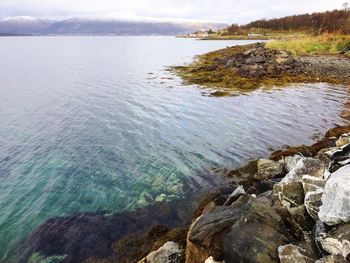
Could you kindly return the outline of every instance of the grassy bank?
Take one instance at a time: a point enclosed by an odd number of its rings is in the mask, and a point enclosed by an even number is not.
[[[287,50],[291,52],[296,55],[315,54],[336,54],[340,52],[347,44],[350,44],[350,35],[331,35],[326,34],[319,36],[306,36],[286,39],[276,40],[267,43],[266,47],[270,48],[283,50]]]

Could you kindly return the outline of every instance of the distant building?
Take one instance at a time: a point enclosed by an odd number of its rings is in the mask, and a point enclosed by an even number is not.
[[[249,32],[248,37],[258,37],[262,36],[262,34],[250,33]]]

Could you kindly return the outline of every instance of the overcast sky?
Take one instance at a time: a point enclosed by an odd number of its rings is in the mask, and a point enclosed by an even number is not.
[[[129,18],[138,18],[142,17],[155,18],[169,18],[220,21],[231,23],[235,22],[240,24],[245,23],[262,18],[272,18],[301,13],[339,9],[346,0],[0,0],[0,18],[12,16],[30,16],[46,18],[62,18],[80,16],[99,16]]]

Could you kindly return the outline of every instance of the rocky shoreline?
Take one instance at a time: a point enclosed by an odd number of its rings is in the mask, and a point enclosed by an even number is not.
[[[224,49],[197,56],[194,62],[188,65],[173,67],[173,70],[188,84],[196,84],[213,89],[212,96],[225,96],[239,93],[252,91],[259,88],[269,88],[277,86],[285,86],[296,83],[316,83],[323,82],[342,85],[350,85],[350,58],[343,55],[314,55],[294,56],[290,51],[272,49],[266,48],[264,43],[251,44],[253,45],[227,47]]]
[[[302,145],[273,152],[269,158],[251,161],[237,170],[213,169],[216,176],[225,178],[227,184],[207,195],[202,200],[186,199],[169,203],[161,202],[133,212],[108,215],[101,213],[84,213],[68,217],[51,219],[34,231],[23,243],[19,251],[21,257],[18,262],[63,262],[106,263],[110,262],[125,263],[216,263],[255,262],[314,262],[321,263],[350,261],[350,154],[350,125],[329,130],[321,140],[310,146]],[[229,48],[204,55],[193,64],[186,67],[174,68],[187,82],[221,88],[213,92],[214,96],[231,95],[233,90],[248,91],[266,85],[281,85],[293,82],[327,82],[345,85],[350,85],[350,60],[342,57],[295,57],[289,52],[266,49],[263,44]]]
[[[190,199],[181,200],[176,204],[158,203],[154,205],[131,213],[108,216],[102,214],[86,213],[70,217],[51,219],[34,231],[22,245],[21,251],[22,259],[18,262],[66,262],[105,263],[115,262],[122,263],[198,263],[279,262],[283,263],[296,262],[348,262],[350,257],[350,126],[331,128],[320,141],[310,146],[302,145],[273,152],[269,158],[251,161],[237,170],[215,170],[216,175],[227,177],[226,185],[205,196],[200,203]]]
[[[340,127],[329,130],[323,139],[311,146],[301,146],[273,153],[270,159],[259,159],[237,170],[226,173],[231,177],[228,188],[232,186],[232,192],[222,190],[220,194],[216,193],[202,205],[191,225],[187,234],[186,245],[168,242],[156,251],[152,252],[138,263],[178,262],[195,263],[203,262],[207,263],[262,262],[279,262],[283,263],[296,262],[348,262],[350,258],[350,158],[350,126]]]

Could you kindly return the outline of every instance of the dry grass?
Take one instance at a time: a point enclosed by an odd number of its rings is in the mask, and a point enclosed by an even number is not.
[[[297,38],[282,40],[278,40],[272,41],[267,43],[266,47],[270,48],[288,50],[297,55],[310,54],[335,54],[341,51],[346,45],[350,43],[350,35],[341,35],[325,34],[317,37],[312,36],[308,36]]]

